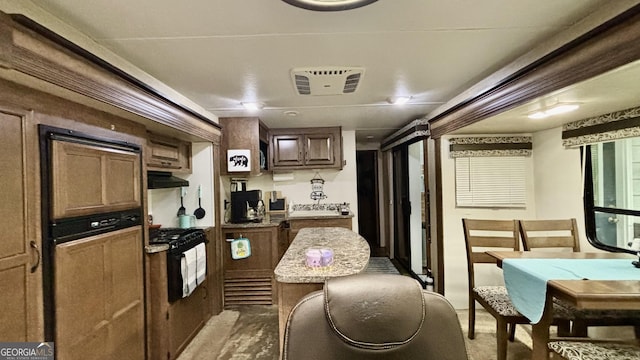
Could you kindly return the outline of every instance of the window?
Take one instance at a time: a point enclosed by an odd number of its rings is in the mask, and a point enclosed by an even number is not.
[[[640,138],[628,138],[596,144],[586,145],[584,155],[585,161],[585,212],[587,236],[594,246],[611,251],[625,251],[634,253],[640,251],[640,240],[632,241],[640,238]]]
[[[489,207],[512,208],[525,208],[526,201],[525,156],[507,156],[505,157],[460,157],[455,159],[456,193],[456,206],[463,207]]]

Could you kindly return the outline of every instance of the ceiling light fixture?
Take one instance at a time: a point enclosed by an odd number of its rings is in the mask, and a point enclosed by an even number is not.
[[[391,97],[387,98],[387,102],[390,104],[395,105],[402,105],[407,103],[411,98],[411,96],[398,96],[394,97]]]
[[[252,111],[256,111],[260,110],[264,108],[264,104],[259,102],[241,102],[242,106],[247,110]]]
[[[318,11],[337,11],[348,10],[358,8],[372,3],[378,0],[282,0],[291,5],[301,8],[309,10]]]
[[[562,114],[570,112],[578,109],[580,105],[576,104],[563,103],[559,103],[545,110],[538,111],[527,116],[531,119],[542,119],[550,116]]]

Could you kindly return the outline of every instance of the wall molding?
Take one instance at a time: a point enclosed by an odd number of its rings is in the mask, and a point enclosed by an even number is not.
[[[396,146],[430,137],[429,121],[423,118],[421,119],[417,119],[412,121],[383,140],[381,147],[381,151],[386,151],[391,149]]]
[[[126,111],[180,131],[214,142],[220,135],[220,126],[212,120],[168,99],[155,90],[138,80],[22,15],[10,15],[0,12],[0,67],[27,75]]]
[[[637,5],[527,66],[521,70],[503,79],[485,91],[429,119],[432,137],[436,138],[516,107],[541,96],[593,77],[634,61],[640,59],[640,47],[637,42],[640,37],[640,5]]]

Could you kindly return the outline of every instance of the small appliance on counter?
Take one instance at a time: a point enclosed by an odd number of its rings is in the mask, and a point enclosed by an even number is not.
[[[342,215],[349,215],[350,213],[350,211],[349,204],[348,204],[345,202],[339,206],[341,216]]]
[[[286,209],[286,198],[282,196],[281,191],[269,191],[266,193],[267,197],[266,201],[267,207],[267,211],[271,213],[284,213]]]
[[[262,200],[262,195],[261,190],[250,190],[246,191],[231,191],[231,217],[230,219],[231,223],[235,223],[258,222],[262,221],[264,209],[264,204]]]

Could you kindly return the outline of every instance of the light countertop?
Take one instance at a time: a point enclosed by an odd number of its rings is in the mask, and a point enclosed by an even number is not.
[[[222,223],[220,228],[255,228],[279,226],[284,221],[312,219],[312,220],[331,219],[353,218],[354,214],[351,212],[347,215],[342,215],[337,212],[332,215],[328,215],[325,213],[317,212],[317,215],[312,212],[307,212],[302,215],[289,216],[291,215],[284,213],[266,214],[263,219],[259,222],[233,223]]]
[[[304,228],[300,230],[280,261],[274,271],[276,280],[285,283],[323,283],[327,278],[351,275],[364,271],[369,261],[370,249],[366,240],[358,234],[346,228],[334,227],[318,227],[316,228]],[[332,265],[318,268],[307,267],[305,253],[308,248],[331,248],[334,253],[334,260]]]

